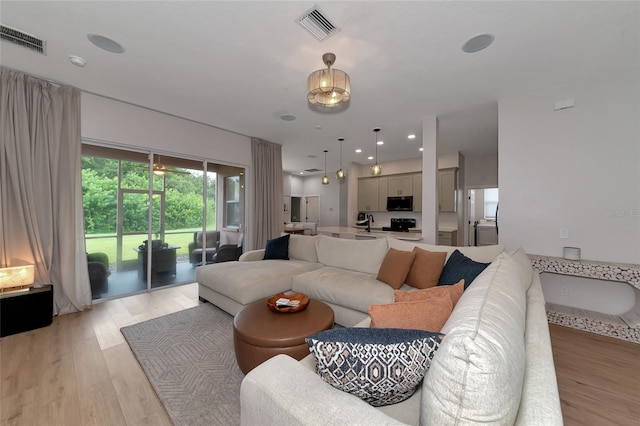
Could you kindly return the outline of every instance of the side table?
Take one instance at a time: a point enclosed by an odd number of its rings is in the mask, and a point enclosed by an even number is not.
[[[39,288],[32,287],[27,291],[11,293],[0,293],[0,337],[6,336],[47,326],[52,323],[53,309],[53,285],[44,285]]]

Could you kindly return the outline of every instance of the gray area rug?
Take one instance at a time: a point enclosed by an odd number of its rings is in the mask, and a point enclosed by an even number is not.
[[[238,425],[240,421],[240,409],[239,392],[241,382],[244,376],[237,365],[233,345],[232,316],[208,303],[199,306],[122,328],[121,331],[175,425]]]

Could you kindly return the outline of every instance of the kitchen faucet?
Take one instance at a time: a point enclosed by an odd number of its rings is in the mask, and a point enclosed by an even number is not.
[[[367,214],[367,227],[366,232],[371,232],[371,228],[370,224],[375,221],[374,220],[373,215],[369,214],[368,216]]]

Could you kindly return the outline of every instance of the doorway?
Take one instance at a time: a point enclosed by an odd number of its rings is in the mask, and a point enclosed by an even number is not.
[[[499,192],[498,188],[476,188],[467,190],[467,206],[466,213],[467,217],[465,221],[467,245],[472,246],[477,246],[498,244],[499,220],[498,210],[499,202]]]
[[[314,223],[319,226],[320,219],[319,200],[319,196],[306,196],[306,215],[305,222]]]

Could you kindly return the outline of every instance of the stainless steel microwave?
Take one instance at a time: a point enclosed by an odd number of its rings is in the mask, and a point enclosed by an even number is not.
[[[386,211],[413,211],[413,196],[404,196],[402,197],[388,197],[387,202]]]

